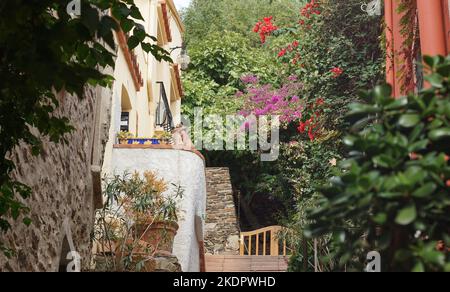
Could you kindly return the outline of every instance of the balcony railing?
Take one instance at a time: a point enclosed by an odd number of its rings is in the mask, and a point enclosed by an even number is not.
[[[175,128],[172,113],[170,109],[170,105],[167,96],[164,83],[162,82],[156,82],[161,85],[160,86],[160,96],[158,105],[156,111],[156,126],[158,127],[162,127],[166,132],[170,132]]]

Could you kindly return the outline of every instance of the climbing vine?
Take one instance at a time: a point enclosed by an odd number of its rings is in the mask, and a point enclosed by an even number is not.
[[[402,92],[413,92],[417,87],[417,82],[416,73],[418,68],[416,64],[419,57],[420,49],[420,44],[418,20],[417,8],[417,4],[416,0],[401,0],[397,11],[402,17],[400,23],[401,27],[400,32],[404,39],[399,52],[395,53],[398,64],[399,62],[398,77]]]

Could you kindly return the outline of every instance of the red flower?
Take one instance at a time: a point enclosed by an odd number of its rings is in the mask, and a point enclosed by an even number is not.
[[[329,71],[332,73],[333,73],[333,78],[337,78],[342,75],[344,71],[340,68],[339,67],[335,67]]]
[[[319,8],[319,4],[314,2],[316,1],[314,0],[312,0],[312,1],[306,4],[300,11],[301,15],[309,19],[313,14],[318,15],[322,14],[321,13],[318,9]]]
[[[306,129],[307,124],[302,122],[300,122],[300,124],[298,128],[299,133],[304,133]]]
[[[446,186],[450,188],[450,180],[447,180],[446,182]]]
[[[278,57],[282,57],[286,55],[287,51],[287,49],[283,49],[278,53]]]
[[[258,22],[255,26],[253,30],[253,32],[258,33],[260,30],[260,28],[262,24],[261,22]]]
[[[315,133],[313,132],[313,128],[309,128],[311,129],[308,131],[308,136],[311,142],[314,141],[315,137]]]
[[[266,39],[266,37],[272,34],[275,31],[279,28],[272,24],[273,17],[271,16],[269,17],[265,17],[261,23],[261,21],[256,24],[253,30],[253,32],[261,34],[260,35],[261,43],[265,43]]]
[[[293,47],[296,48],[299,46],[299,42],[298,41],[294,41],[292,44]]]

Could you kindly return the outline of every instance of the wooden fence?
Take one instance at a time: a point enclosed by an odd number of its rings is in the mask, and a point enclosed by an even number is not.
[[[240,256],[287,256],[289,250],[286,243],[286,240],[280,238],[279,234],[280,235],[284,228],[280,226],[273,226],[253,231],[247,232],[242,232],[240,238]]]

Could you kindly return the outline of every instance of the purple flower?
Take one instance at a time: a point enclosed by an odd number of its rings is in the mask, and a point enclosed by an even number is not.
[[[267,113],[265,109],[256,109],[255,111],[255,115],[258,116],[265,115]]]
[[[280,101],[280,97],[278,96],[273,96],[271,100],[271,103],[275,104],[279,102]]]
[[[297,96],[293,96],[291,100],[291,102],[292,102],[296,103],[300,101],[300,98]]]

